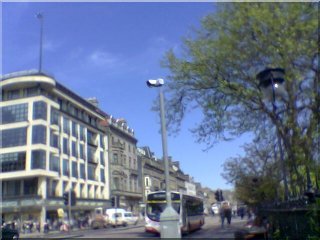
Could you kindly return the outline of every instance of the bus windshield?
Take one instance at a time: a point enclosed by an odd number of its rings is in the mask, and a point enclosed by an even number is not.
[[[166,204],[165,202],[163,203],[148,203],[147,206],[146,212],[148,217],[152,220],[155,221],[160,221],[160,215],[164,210],[166,208]],[[176,210],[179,215],[180,212],[180,203],[172,203],[172,207]]]

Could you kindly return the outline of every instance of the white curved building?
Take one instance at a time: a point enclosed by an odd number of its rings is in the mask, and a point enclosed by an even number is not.
[[[72,217],[77,218],[88,214],[96,207],[106,206],[109,202],[109,196],[108,141],[105,128],[99,124],[108,116],[95,106],[71,91],[56,81],[53,77],[34,71],[26,71],[2,76],[0,84],[2,91],[2,100],[0,104],[1,112],[1,148],[0,152],[1,172],[0,179],[2,183],[2,216],[5,221],[19,220],[22,222],[26,220],[40,221],[42,224],[46,219],[52,222],[58,219],[57,208],[67,209],[63,199],[63,193],[71,189],[75,191],[77,199],[76,205],[72,207]]]

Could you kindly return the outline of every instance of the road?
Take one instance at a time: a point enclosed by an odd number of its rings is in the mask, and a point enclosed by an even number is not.
[[[145,232],[143,223],[142,222],[137,225],[133,226],[112,228],[92,230],[92,229],[73,231],[69,233],[61,233],[57,232],[46,235],[22,235],[19,237],[27,239],[34,238],[39,238],[43,239],[47,238],[54,239],[73,239],[77,238],[86,239],[98,238],[103,239],[125,238],[130,239],[154,239],[152,238],[159,239],[161,236]],[[208,215],[205,220],[205,224],[201,229],[191,233],[182,237],[184,239],[192,238],[213,239],[234,239],[234,231],[244,225],[245,220],[240,220],[240,218],[233,218],[231,226],[228,226],[223,229],[221,228],[218,216],[213,217]]]

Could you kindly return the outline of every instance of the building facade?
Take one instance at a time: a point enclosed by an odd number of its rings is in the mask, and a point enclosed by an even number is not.
[[[135,138],[133,129],[128,127],[126,120],[122,119],[116,119],[110,116],[106,119],[107,121],[106,127],[109,141],[110,176],[110,182],[111,198],[115,198],[115,202],[119,208],[120,207],[136,213],[140,211],[139,204],[142,199],[142,193],[141,184],[139,184],[139,165],[137,155],[137,139]]]
[[[159,159],[155,158],[153,153],[150,151],[149,147],[139,147],[138,150],[138,158],[141,163],[141,177],[143,196],[143,203],[145,203],[147,195],[151,192],[165,190],[165,172],[164,161]],[[186,187],[186,181],[188,181],[189,176],[183,173],[180,167],[179,162],[173,162],[170,156],[168,159],[169,163],[169,169],[170,174],[169,179],[169,189],[172,191],[176,191],[186,193],[187,188]]]
[[[57,209],[61,208],[67,211],[63,198],[63,194],[71,189],[76,193],[77,203],[72,208],[72,217],[77,218],[90,213],[96,207],[101,207],[109,204],[108,140],[105,128],[100,126],[100,122],[104,120],[106,115],[90,103],[77,95],[56,81],[53,77],[40,73],[28,71],[2,76],[0,85],[2,90],[2,100],[0,104],[2,116],[1,127],[1,151],[0,155],[1,167],[0,179],[2,183],[2,218],[6,221],[40,221],[42,227],[45,221],[54,222],[58,218]]]

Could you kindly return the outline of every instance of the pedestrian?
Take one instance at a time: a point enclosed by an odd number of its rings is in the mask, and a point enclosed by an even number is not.
[[[229,227],[231,223],[232,211],[229,205],[227,205],[224,211],[225,211],[225,216],[227,220],[228,225]]]

